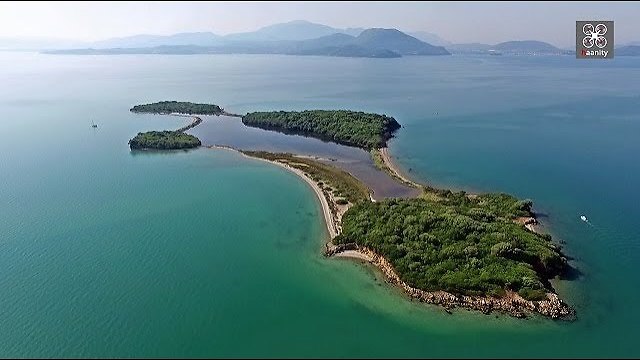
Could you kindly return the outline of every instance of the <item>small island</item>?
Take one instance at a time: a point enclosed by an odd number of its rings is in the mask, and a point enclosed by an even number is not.
[[[195,136],[178,131],[148,131],[150,132],[139,133],[129,141],[129,145],[132,150],[139,150],[150,149],[165,150],[188,149],[195,148],[201,146],[201,141]]]
[[[222,108],[216,105],[208,104],[199,104],[187,102],[167,101],[163,101],[154,103],[134,106],[130,111],[136,113],[148,113],[189,117],[194,119],[191,123],[176,130],[172,130],[141,132],[129,141],[130,150],[147,150],[151,149],[162,150],[166,150],[189,149],[201,146],[201,141],[196,137],[185,132],[201,123],[202,119],[196,115],[228,115]]]
[[[319,138],[323,140],[331,141],[345,145],[359,147],[367,150],[386,146],[387,140],[391,138],[394,131],[400,128],[400,124],[392,117],[376,114],[344,110],[307,110],[305,111],[290,111],[252,112],[242,117],[242,121],[245,125],[270,130],[274,130],[290,134],[295,134]]]
[[[162,101],[153,103],[140,105],[136,105],[129,111],[136,113],[170,114],[206,115],[221,115],[225,114],[224,110],[217,105],[211,104],[201,104],[188,102],[168,101]]]
[[[194,122],[174,131],[167,130],[163,131],[151,131],[143,133],[139,133],[129,141],[129,145],[132,150],[143,150],[150,149],[165,150],[186,149],[195,148],[201,146],[201,141],[196,137],[184,132],[202,123],[202,119],[196,115],[208,115],[242,117],[240,115],[229,113],[217,105],[211,104],[202,104],[189,102],[169,101],[162,101],[148,104],[136,105],[130,109],[131,112],[193,117]]]

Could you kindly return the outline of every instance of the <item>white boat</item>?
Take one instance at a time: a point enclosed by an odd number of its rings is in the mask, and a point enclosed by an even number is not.
[[[586,216],[582,215],[580,217],[582,221],[586,222],[589,220],[587,220]]]

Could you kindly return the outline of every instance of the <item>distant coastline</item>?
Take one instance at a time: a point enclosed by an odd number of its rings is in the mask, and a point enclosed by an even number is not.
[[[189,39],[189,34],[182,34],[184,38],[177,42],[173,39],[163,43],[161,39],[147,43],[134,42],[137,46],[122,46],[123,43],[116,41],[107,46],[70,49],[47,50],[42,53],[57,55],[108,55],[141,54],[188,55],[203,54],[273,54],[305,56],[309,55],[339,57],[368,58],[397,58],[409,55],[436,56],[451,55],[443,46],[435,46],[395,29],[371,28],[364,29],[356,36],[349,35],[338,31],[321,36],[295,40],[270,40],[262,38],[253,40],[211,38],[203,42],[201,38],[195,39]]]

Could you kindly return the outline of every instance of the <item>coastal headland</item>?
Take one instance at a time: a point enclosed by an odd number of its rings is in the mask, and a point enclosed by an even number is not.
[[[419,301],[443,306],[447,312],[456,307],[488,313],[496,310],[519,318],[535,313],[555,319],[572,319],[575,311],[558,297],[548,280],[569,271],[568,259],[548,235],[535,232],[536,219],[529,200],[519,200],[507,194],[469,194],[433,188],[413,181],[401,172],[388,153],[386,142],[400,126],[391,116],[341,110],[314,110],[299,112],[270,112],[252,113],[242,116],[243,124],[288,133],[301,134],[369,150],[376,167],[398,181],[421,190],[417,197],[374,200],[371,189],[347,171],[309,156],[261,151],[248,151],[223,145],[205,144],[209,148],[237,151],[245,156],[268,162],[292,172],[305,181],[314,191],[321,205],[330,240],[325,245],[325,256],[345,257],[363,260],[373,265],[382,272],[389,283],[400,288],[411,298]],[[194,120],[184,131],[199,124]]]

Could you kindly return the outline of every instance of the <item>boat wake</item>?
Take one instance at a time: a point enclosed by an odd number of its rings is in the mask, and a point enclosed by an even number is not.
[[[593,227],[593,224],[589,221],[585,215],[581,215],[580,218],[581,220],[590,226]]]

